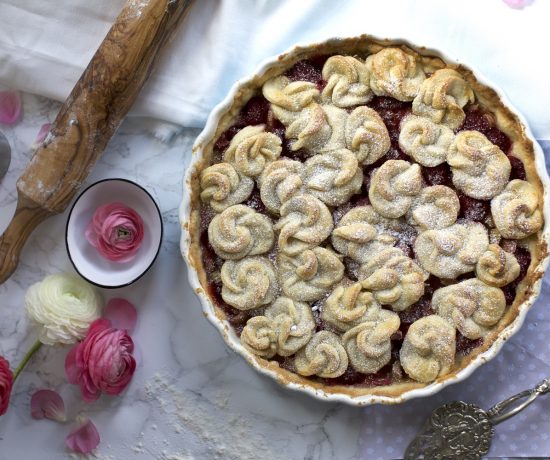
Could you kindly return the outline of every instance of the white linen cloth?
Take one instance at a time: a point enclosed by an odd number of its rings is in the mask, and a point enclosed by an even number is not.
[[[501,0],[344,0],[195,0],[188,17],[173,37],[134,108],[133,114],[148,115],[190,127],[202,127],[211,108],[222,99],[234,81],[253,72],[263,59],[278,54],[297,42],[313,42],[333,36],[351,36],[367,33],[383,37],[406,38],[419,45],[440,49],[474,67],[505,91],[515,106],[524,114],[537,137],[550,139],[550,94],[548,90],[550,29],[550,0],[537,0],[522,10],[511,9]],[[0,0],[0,83],[60,100],[64,100],[96,50],[123,5],[125,0]]]

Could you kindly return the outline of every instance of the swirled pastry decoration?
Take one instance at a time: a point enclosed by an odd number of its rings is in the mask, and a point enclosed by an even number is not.
[[[272,321],[276,332],[277,342],[277,353],[281,356],[291,356],[308,343],[312,336],[315,329],[315,323],[311,309],[307,303],[301,302],[285,297],[279,297],[276,301],[265,309],[264,315]]]
[[[378,96],[390,96],[400,101],[410,101],[414,99],[426,77],[421,65],[413,56],[398,48],[385,48],[375,54],[368,57],[366,61],[367,68],[370,73],[370,85],[373,92]]]
[[[244,205],[239,204],[230,207],[214,217],[210,223],[208,229],[208,237],[213,249],[220,258],[233,260],[240,259],[250,255],[255,255],[262,254],[270,250],[273,245],[275,237],[271,220],[266,216],[256,212],[252,209]]]
[[[414,251],[421,266],[430,273],[441,278],[456,278],[460,275],[474,270],[477,263],[482,254],[486,251],[489,244],[487,229],[481,224],[476,222],[467,221],[463,223],[458,223],[444,229],[428,230],[419,234],[414,245]]]
[[[480,280],[473,278],[436,290],[433,295],[432,302],[432,307],[437,314],[447,320],[467,338],[474,340],[484,337],[501,318],[505,310],[506,304],[505,296],[501,289],[487,285]]]
[[[337,286],[326,300],[322,308],[321,314],[321,318],[327,323],[338,330],[344,332],[361,323],[368,320],[372,320],[377,317],[381,306],[375,301],[373,293],[362,290],[361,283],[354,283],[350,285],[341,285]]]
[[[276,118],[286,126],[292,123],[304,109],[314,102],[319,102],[320,98],[320,93],[315,84],[303,81],[298,81],[292,82],[285,76],[279,76],[271,79],[264,83],[262,90],[264,96],[271,104],[271,108]]]
[[[460,209],[460,203],[457,195],[454,190],[443,185],[436,185],[422,189],[421,193],[414,199],[411,207],[409,219],[412,224],[417,225],[424,230],[433,229],[440,229],[448,227],[456,222]]]
[[[413,158],[423,166],[434,167],[445,162],[447,156],[447,152],[455,136],[452,130],[444,125],[437,124],[427,118],[413,115],[408,115],[401,121],[401,130],[399,136],[399,146],[405,153]]]
[[[322,72],[323,79],[327,82],[322,94],[324,100],[342,108],[365,104],[372,98],[372,93],[369,82],[370,76],[365,63],[351,56],[345,56],[338,55],[330,57],[325,63]]]
[[[258,356],[269,359],[277,354],[278,340],[277,333],[275,329],[273,321],[265,316],[256,316],[249,319],[246,324],[241,333],[240,340],[245,349]]]
[[[209,204],[215,212],[221,212],[229,207],[246,201],[252,192],[254,185],[254,180],[241,174],[229,163],[219,163],[208,167],[201,172],[200,180],[201,192],[200,196],[203,201]]]
[[[456,346],[456,337],[455,328],[439,315],[430,315],[415,321],[409,328],[400,351],[400,361],[403,368],[410,378],[422,383],[428,383],[448,373],[451,369],[454,362]]]
[[[475,102],[475,98],[473,90],[457,71],[450,69],[441,69],[436,71],[428,78],[423,82],[417,96],[413,99],[412,110],[413,114],[425,117],[430,119],[435,123],[446,125],[451,129],[457,129],[463,122],[465,118],[465,114],[463,108],[466,104]]]
[[[490,244],[485,252],[481,256],[478,261],[476,267],[476,275],[480,280],[489,285],[497,287],[505,286],[515,280],[520,275],[520,266],[514,255],[506,251],[496,244]]]
[[[278,241],[279,250],[288,255],[295,255],[299,254],[305,250],[317,246],[329,236],[333,228],[333,223],[332,216],[325,204],[315,197],[309,194],[302,194],[294,196],[282,204],[280,211],[281,217],[274,227],[276,230],[280,230]]]
[[[222,291],[222,299],[228,304],[239,310],[251,310],[273,302],[278,292],[278,284],[277,279],[273,265],[266,257],[258,256],[252,256],[237,261],[229,260],[222,265],[221,271]]]
[[[337,206],[344,203],[349,200],[351,196],[359,191],[361,187],[363,179],[363,173],[354,154],[346,149],[341,149],[313,156],[305,162],[305,186],[307,191],[329,206]]]
[[[451,167],[453,184],[468,196],[482,200],[490,199],[502,192],[508,182],[511,170],[511,165],[506,155],[501,151],[499,147],[492,143],[481,133],[477,131],[462,131],[457,134],[453,143],[450,147],[447,157],[447,162]]]
[[[505,189],[491,201],[491,210],[493,219],[497,228],[503,237],[511,239],[521,239],[535,233],[542,227],[543,221],[537,190],[533,185],[523,180],[515,179],[506,185]]]
[[[388,248],[377,254],[370,260],[361,266],[359,274],[359,281],[364,289],[372,291],[377,302],[383,305],[390,305],[394,311],[402,311],[420,299],[424,292],[424,281],[428,278],[428,274],[411,259],[405,256],[399,248]]]
[[[341,376],[346,370],[348,366],[348,357],[339,336],[329,331],[322,330],[316,333],[305,347],[298,351],[294,363],[298,374],[305,376],[315,375],[325,378],[335,378]]]
[[[422,178],[420,168],[418,164],[412,164],[406,161],[400,160],[388,160],[380,167],[373,174],[369,190],[369,198],[372,205],[375,210],[384,217],[393,218],[397,218],[405,215],[411,206],[414,197],[420,193],[422,186]]]
[[[345,332],[342,337],[342,342],[347,352],[351,366],[357,371],[367,374],[375,373],[391,361],[391,337],[398,331],[400,324],[399,316],[395,313],[380,308],[376,317],[360,324]]]
[[[302,192],[305,178],[304,166],[301,162],[283,158],[267,165],[259,179],[260,191],[261,200],[269,211],[275,214],[279,214],[280,209],[283,203],[287,201],[292,197]]]
[[[312,150],[314,154],[328,152],[335,150],[343,149],[346,147],[345,132],[345,128],[349,115],[346,110],[326,103],[322,108],[325,114],[328,125],[330,129],[330,136],[325,144],[320,144]]]
[[[300,112],[295,120],[287,126],[285,133],[290,142],[290,150],[295,151],[302,149],[308,150],[313,152],[321,150],[331,139],[333,131],[326,114],[322,107],[318,104],[314,103],[309,106]]]
[[[342,279],[344,272],[344,265],[335,253],[327,249],[320,247],[316,247],[312,249],[307,249],[295,256],[289,256],[283,253],[279,253],[277,259],[277,263],[280,275],[282,291],[290,298],[301,301],[313,301],[318,299],[328,292],[337,283]]]
[[[315,328],[315,322],[308,304],[295,301],[286,297],[279,297],[273,304],[266,308],[264,315],[249,319],[241,334],[240,340],[244,347],[253,354],[266,358],[270,358],[277,354],[284,356],[290,356],[307,344],[312,336]]]
[[[387,219],[381,216],[370,206],[362,206],[353,208],[344,215],[333,232],[331,240],[334,248],[343,255],[347,256],[360,263],[364,263],[371,259],[374,255],[381,251],[394,245],[397,238],[387,231],[393,228],[392,226],[399,225],[396,221]]]
[[[346,147],[355,154],[360,164],[365,165],[373,164],[387,153],[391,145],[390,137],[387,128],[379,114],[374,110],[368,107],[362,106],[353,110],[347,119],[345,125],[345,139]]]
[[[265,125],[258,125],[256,126],[248,126],[239,131],[233,138],[228,148],[224,154],[224,160],[229,163],[233,164],[238,171],[244,175],[254,178],[260,176],[266,165],[278,159],[282,151],[281,140],[278,136],[272,133],[265,132]]]

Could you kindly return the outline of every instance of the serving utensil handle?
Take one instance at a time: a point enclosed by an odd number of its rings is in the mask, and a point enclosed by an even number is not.
[[[17,183],[18,203],[14,218],[0,239],[0,285],[10,276],[17,266],[20,253],[27,239],[38,224],[50,216],[64,211],[89,173],[112,136],[129,110],[150,73],[157,54],[193,0],[129,0],[121,12],[60,110],[43,144],[39,147]]]
[[[496,425],[512,417],[520,412],[530,405],[535,399],[544,394],[550,392],[550,377],[542,381],[533,388],[519,393],[498,403],[486,412],[492,424]],[[519,403],[516,401],[522,401]]]

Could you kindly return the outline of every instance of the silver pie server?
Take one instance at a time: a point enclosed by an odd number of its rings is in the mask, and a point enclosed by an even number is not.
[[[476,460],[480,459],[489,452],[494,431],[494,426],[506,420],[520,412],[528,406],[539,396],[550,392],[550,378],[547,378],[530,390],[526,390],[498,403],[489,410],[485,411],[477,406],[459,401],[455,401],[440,407],[433,411],[423,427],[406,449],[404,459],[409,460]]]
[[[11,160],[11,148],[7,139],[0,131],[0,180],[7,173]]]

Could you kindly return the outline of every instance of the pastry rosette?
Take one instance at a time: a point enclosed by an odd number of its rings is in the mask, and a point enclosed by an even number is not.
[[[474,278],[436,290],[433,295],[432,302],[432,307],[437,314],[444,318],[466,337],[473,340],[484,337],[489,331],[501,318],[504,312],[506,305],[504,294],[501,289],[487,285],[478,279]]]
[[[309,194],[301,194],[292,197],[282,205],[280,211],[281,217],[274,228],[279,231],[279,235],[278,242],[279,250],[288,255],[296,255],[302,252],[306,249],[311,249],[318,245],[328,237],[332,231],[333,227],[332,215],[326,206],[320,200]]]
[[[511,239],[522,239],[536,232],[542,227],[543,221],[543,217],[539,205],[538,195],[534,186],[526,181],[516,179],[508,183],[503,191],[491,201],[491,210],[494,221],[497,228],[503,237]]]
[[[298,351],[295,360],[295,366],[297,371],[300,375],[307,376],[315,375],[325,378],[335,378],[341,376],[346,370],[348,366],[348,357],[339,336],[329,331],[322,330],[316,333],[305,347]]]
[[[381,216],[370,206],[361,206],[352,209],[343,216],[334,230],[332,234],[332,244],[337,251],[347,256],[360,263],[365,263],[372,257],[379,252],[394,245],[396,238],[391,234],[398,232],[401,226],[396,222]]]
[[[456,335],[455,328],[448,321],[437,315],[431,315],[419,319],[411,324],[405,337],[400,353],[401,365],[410,378],[422,383],[428,383],[448,373],[454,363],[456,344]]]
[[[345,331],[367,320],[377,317],[380,306],[376,301],[373,294],[370,292],[363,290],[360,283],[355,283],[348,285],[340,285],[335,288],[325,302],[322,308],[321,315],[322,319],[334,328],[340,331]]]
[[[259,256],[245,258],[237,261],[229,260],[222,265],[221,272],[222,290],[221,294],[224,301],[228,304],[239,310],[251,310],[271,303],[275,298],[279,289],[274,267],[271,262],[266,257]]]
[[[474,270],[479,259],[486,250],[489,244],[488,234],[486,229],[482,224],[470,221],[463,223],[458,223],[444,229],[430,230],[420,233],[416,239],[414,249],[416,256],[421,266],[430,273],[441,278],[455,278],[460,275]]]
[[[389,218],[397,218],[405,215],[412,205],[413,198],[421,192],[422,186],[422,179],[420,167],[416,164],[412,164],[406,161],[400,160],[387,160],[379,169],[374,172],[369,189],[369,198],[374,209],[380,214]]]
[[[391,337],[398,331],[400,324],[399,316],[395,313],[380,308],[376,317],[361,323],[344,333],[342,337],[342,342],[348,354],[348,357],[351,365],[356,371],[368,374],[376,373],[383,367],[390,362],[391,356]]]
[[[338,283],[342,279],[344,271],[344,266],[337,255],[333,252],[327,249],[320,247],[316,247],[312,249],[307,249],[295,256],[290,256],[283,253],[279,253],[277,258],[279,271],[281,280],[280,284],[283,291],[287,296],[293,299],[303,301],[313,301],[318,299],[330,290],[334,284]]]
[[[372,98],[372,93],[369,82],[370,77],[365,63],[351,56],[345,56],[337,55],[331,57],[325,62],[322,72],[323,79],[327,82],[322,93],[322,97],[336,106],[344,108],[365,104]]]
[[[208,227],[208,235],[211,246],[219,257],[223,259],[241,259],[246,256],[262,254],[270,250],[273,244],[275,238],[271,221],[267,216],[256,212],[252,209],[244,205],[235,205],[228,208],[213,218]]]
[[[277,354],[281,356],[289,356],[295,353],[309,342],[315,328],[315,324],[309,304],[296,301],[286,297],[279,297],[274,303],[265,309],[264,315],[249,319],[241,334],[241,342],[245,348],[254,354],[266,358],[270,358]]]
[[[390,96],[400,101],[412,101],[418,93],[422,83],[425,79],[425,75],[422,67],[413,56],[398,48],[385,48],[367,58],[366,63],[367,67],[370,72],[370,81],[371,87],[374,93],[379,96]]]
[[[360,269],[360,282],[363,288],[374,293],[375,300],[383,305],[390,305],[394,311],[402,311],[420,299],[424,292],[424,281],[428,278],[428,274],[411,259],[405,256],[401,250],[396,248],[388,248],[377,254],[368,262],[362,265]]]
[[[465,118],[464,108],[466,104],[474,102],[475,98],[474,93],[469,85],[456,70],[449,69],[441,69],[436,71],[421,84],[418,94],[413,100],[412,109],[413,114],[425,117],[430,119],[435,123],[446,125],[451,129],[457,129],[463,122]]]
[[[229,207],[246,201],[252,192],[254,185],[254,180],[240,173],[230,163],[219,163],[209,167],[202,171],[200,179],[201,191],[201,198],[204,202],[209,203],[213,210],[220,213]]]

